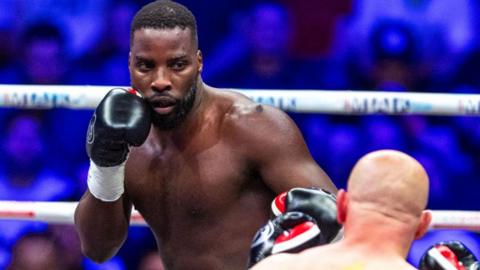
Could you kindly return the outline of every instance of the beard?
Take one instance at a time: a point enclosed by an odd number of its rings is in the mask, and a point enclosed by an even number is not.
[[[177,99],[176,104],[171,113],[165,115],[159,114],[152,110],[153,114],[152,115],[152,122],[154,126],[161,130],[172,130],[185,120],[186,117],[193,107],[196,96],[197,86],[196,79],[183,99]]]

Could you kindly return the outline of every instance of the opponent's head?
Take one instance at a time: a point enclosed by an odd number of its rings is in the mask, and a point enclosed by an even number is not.
[[[344,195],[340,194],[338,200],[345,204],[349,204],[340,206],[339,215],[340,220],[348,219],[347,215],[360,209],[365,211],[379,213],[387,217],[396,219],[402,223],[406,224],[406,228],[415,233],[415,237],[420,237],[427,229],[432,215],[427,211],[424,211],[428,201],[429,181],[428,175],[421,164],[413,158],[406,154],[395,150],[382,150],[372,152],[362,157],[355,165],[350,175],[347,188],[348,192],[348,203],[345,200]],[[345,208],[351,208],[346,211]]]
[[[171,129],[181,123],[193,106],[198,82],[202,67],[202,58],[201,53],[198,49],[198,43],[196,21],[192,13],[183,5],[167,0],[160,0],[145,5],[134,17],[131,28],[129,66],[132,87],[142,92],[153,107],[153,124],[161,129]]]

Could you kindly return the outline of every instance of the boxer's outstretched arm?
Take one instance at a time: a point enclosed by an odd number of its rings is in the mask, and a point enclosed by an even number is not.
[[[132,206],[124,196],[119,200],[112,202],[104,202],[96,198],[87,190],[79,203],[76,209],[74,217],[76,228],[81,241],[81,246],[83,254],[96,262],[103,262],[114,256],[123,244],[127,237],[129,222]]]
[[[311,217],[315,222],[314,226],[305,226],[308,222],[298,225],[304,228],[297,230],[293,227],[286,226],[290,220],[286,217],[287,223],[279,223],[285,225],[276,231],[283,236],[289,235],[288,242],[279,242],[281,237],[257,237],[252,241],[249,264],[251,266],[274,252],[276,246],[282,246],[282,252],[297,252],[309,247],[330,242],[341,228],[336,219],[336,204],[334,196],[320,189],[324,189],[336,195],[337,189],[325,172],[317,164],[312,158],[301,134],[297,127],[286,113],[264,105],[264,109],[258,109],[256,113],[252,114],[252,120],[247,121],[250,129],[240,129],[249,140],[246,146],[256,146],[248,149],[249,158],[259,173],[263,182],[276,194],[286,192],[284,207],[279,216],[258,231],[256,236],[265,235],[264,230],[270,235],[271,227],[275,232],[275,227],[268,224],[280,220],[293,213],[297,213]],[[318,234],[311,234],[306,232],[321,232]],[[294,230],[296,234],[289,234]]]

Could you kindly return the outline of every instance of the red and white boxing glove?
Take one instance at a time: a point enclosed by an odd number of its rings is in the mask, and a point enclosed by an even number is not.
[[[284,252],[291,253],[297,253],[307,248],[313,247],[325,242],[325,241],[314,219],[306,214],[299,212],[290,212],[283,214],[281,214],[268,222],[268,223],[258,230],[251,244],[250,259],[248,265],[250,267],[270,255]]]
[[[428,249],[422,257],[420,261],[420,270],[480,270],[480,264],[475,257],[472,252],[459,241],[450,241],[448,242],[441,242],[434,245]]]
[[[311,188],[294,188],[289,191],[282,193],[273,200],[271,206],[272,213],[276,216],[289,212],[296,211],[304,213],[314,218],[321,231],[326,243],[331,242],[339,233],[341,226],[337,221],[337,214],[336,197],[331,193],[323,189]]]

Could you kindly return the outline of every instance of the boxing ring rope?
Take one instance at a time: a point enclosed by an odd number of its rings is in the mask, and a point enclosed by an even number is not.
[[[73,224],[73,215],[78,202],[44,202],[22,201],[0,201],[0,220],[22,220],[46,222],[52,224]],[[480,212],[476,211],[457,211],[431,210],[432,214],[432,221],[430,225],[430,229],[466,229],[472,231],[480,232]],[[141,215],[134,209],[131,216],[130,224],[134,226],[147,226]]]
[[[18,220],[35,221],[46,222],[52,224],[73,224],[74,220],[74,212],[78,202],[49,202],[27,201],[0,201],[0,220]],[[131,225],[140,226],[147,226],[142,216],[134,209],[131,216],[130,223]]]
[[[290,112],[341,114],[406,114],[429,115],[471,115],[480,116],[480,94],[420,93],[365,91],[340,91],[318,90],[268,90],[224,89],[242,93],[259,103],[271,105]],[[106,93],[116,86],[82,86],[40,85],[0,85],[0,107],[31,109],[48,109],[57,107],[75,109],[94,109]]]
[[[416,115],[469,116],[480,116],[480,95],[474,94],[420,93],[365,91],[297,90],[270,90],[224,89],[224,90],[241,92],[256,102],[274,106],[289,112],[319,113],[355,115],[370,114]],[[0,108],[39,109],[65,108],[74,109],[94,109],[103,97],[109,90],[119,86],[25,85],[0,85]],[[73,216],[77,202],[36,202],[0,201],[0,220],[19,220],[38,221],[56,224],[73,224]],[[432,221],[429,229],[463,229],[480,232],[480,211],[454,211],[432,210]],[[133,210],[131,218],[131,225],[140,226],[146,226],[145,222],[137,211]]]

